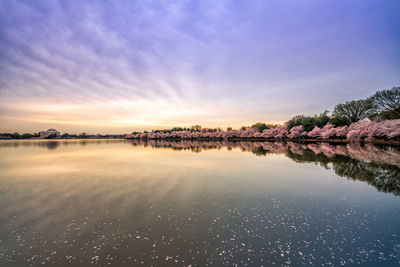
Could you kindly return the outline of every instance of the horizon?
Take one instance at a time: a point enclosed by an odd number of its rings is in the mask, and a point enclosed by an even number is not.
[[[249,126],[257,122],[281,124],[298,114],[315,115],[327,110],[332,111],[335,105],[350,100],[368,97],[378,90],[389,89],[400,84],[400,21],[397,14],[400,9],[400,1],[304,1],[300,3],[276,1],[250,1],[245,3],[237,1],[167,2],[117,2],[109,3],[102,1],[80,3],[64,1],[31,2],[27,1],[1,1],[0,6],[0,132],[32,133],[54,128],[63,133],[117,134],[200,125],[207,128]]]

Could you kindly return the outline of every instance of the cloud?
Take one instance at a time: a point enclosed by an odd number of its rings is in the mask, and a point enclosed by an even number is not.
[[[392,59],[400,56],[398,29],[400,24],[395,20],[397,3],[389,1],[383,4],[373,0],[367,9],[362,5],[333,1],[323,5],[316,2],[292,3],[253,1],[244,3],[239,1],[98,1],[77,2],[71,1],[3,1],[0,5],[0,120],[4,130],[25,129],[27,124],[37,130],[45,124],[59,123],[66,129],[73,125],[91,125],[97,132],[111,124],[115,131],[145,127],[183,124],[228,125],[240,125],[254,120],[283,121],[298,113],[316,113],[332,107],[337,102],[366,96],[375,90],[397,85],[400,64]]]

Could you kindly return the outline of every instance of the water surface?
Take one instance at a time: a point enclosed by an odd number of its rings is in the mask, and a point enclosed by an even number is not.
[[[400,262],[400,151],[394,147],[361,146],[357,144],[343,145],[258,142],[237,142],[233,143],[184,141],[180,142],[156,141],[94,140],[82,141],[0,141],[0,266],[54,265],[61,266],[109,265],[114,266],[225,266],[397,266]]]

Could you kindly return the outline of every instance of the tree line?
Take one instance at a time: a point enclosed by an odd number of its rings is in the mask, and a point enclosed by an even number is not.
[[[298,115],[289,120],[283,125],[273,125],[260,122],[254,124],[250,126],[243,126],[238,130],[233,130],[231,126],[224,131],[219,128],[202,128],[198,125],[187,128],[181,128],[177,127],[169,130],[154,130],[150,132],[135,132],[125,137],[131,139],[137,138],[146,139],[221,139],[244,138],[291,139],[311,138],[316,139],[330,139],[335,138],[352,140],[379,139],[399,139],[400,135],[400,87],[395,87],[388,90],[382,90],[365,99],[349,101],[336,105],[331,115],[326,111],[318,115],[310,116]]]
[[[329,123],[335,126],[348,126],[353,123],[367,119],[374,121],[400,119],[400,87],[394,87],[391,89],[378,91],[373,95],[365,99],[355,100],[349,101],[336,105],[331,116],[328,115],[330,111],[325,111],[319,115],[311,116],[298,115],[294,117],[286,123],[289,130],[296,126],[302,125],[305,131],[309,132],[317,126],[321,128]]]

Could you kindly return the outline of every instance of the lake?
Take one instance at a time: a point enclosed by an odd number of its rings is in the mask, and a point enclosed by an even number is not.
[[[40,265],[73,266],[99,265],[104,266],[339,266],[395,266],[400,264],[400,149],[395,147],[380,147],[360,144],[334,145],[323,143],[304,144],[269,142],[134,141],[118,140],[61,140],[0,141],[0,266],[36,266]]]

